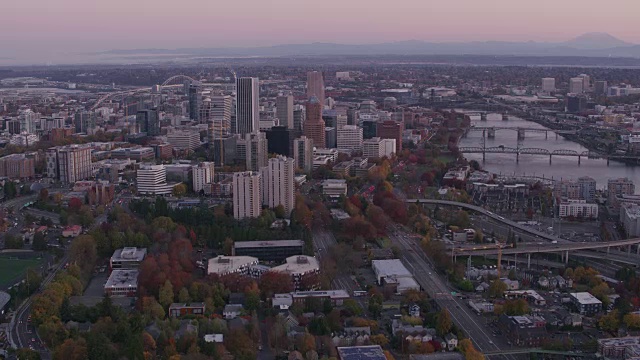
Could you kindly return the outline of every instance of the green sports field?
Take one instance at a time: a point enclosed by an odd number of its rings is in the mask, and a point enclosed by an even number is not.
[[[0,259],[0,289],[3,289],[14,284],[15,282],[19,281],[28,268],[35,267],[41,263],[42,259],[18,259],[3,255]]]

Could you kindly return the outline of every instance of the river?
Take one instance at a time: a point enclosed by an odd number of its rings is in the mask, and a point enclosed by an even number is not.
[[[640,166],[627,165],[623,163],[612,161],[607,165],[606,159],[589,159],[583,156],[579,165],[577,157],[571,157],[553,156],[551,164],[549,162],[549,157],[544,155],[529,155],[521,154],[517,164],[515,154],[487,154],[484,163],[481,154],[468,153],[463,155],[469,160],[477,160],[485,170],[499,174],[532,175],[556,179],[576,179],[582,176],[590,176],[596,180],[598,189],[605,189],[607,185],[607,180],[611,178],[627,177],[640,186]],[[524,140],[518,140],[516,130],[496,130],[494,138],[486,138],[486,147],[493,147],[502,145],[509,147],[543,148],[551,151],[563,149],[581,152],[588,150],[579,144],[556,135],[550,130],[546,139],[544,133],[526,132]],[[481,121],[479,116],[471,116],[471,126],[482,127],[509,127],[513,128],[522,127],[527,128],[546,129],[545,127],[534,122],[524,120],[511,115],[508,121],[503,121],[501,114],[489,114],[486,121]],[[459,147],[482,147],[483,136],[482,131],[471,131],[460,140]]]

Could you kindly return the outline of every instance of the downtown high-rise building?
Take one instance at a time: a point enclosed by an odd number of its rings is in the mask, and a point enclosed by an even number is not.
[[[279,120],[280,125],[285,126],[293,130],[294,128],[294,107],[293,96],[289,95],[284,96],[278,96],[276,99],[276,116]]]
[[[569,93],[578,94],[580,94],[584,92],[584,79],[580,77],[575,77],[577,78],[571,78],[569,82]]]
[[[312,140],[315,147],[321,148],[325,147],[325,125],[322,116],[322,106],[319,100],[316,96],[312,96],[306,105],[306,119],[304,123],[304,135],[308,138]]]
[[[311,172],[313,168],[313,141],[305,136],[299,138],[294,140],[293,151],[296,168],[301,169],[306,172]]]
[[[259,172],[246,171],[244,172],[237,172],[233,174],[233,206],[234,218],[239,220],[247,218],[256,218],[260,216],[261,210],[261,193],[260,189],[261,185],[261,178]]]
[[[199,121],[200,119],[201,94],[201,90],[199,86],[191,84],[188,89],[189,111],[190,120]]]
[[[192,183],[194,192],[199,192],[204,189],[204,186],[213,182],[214,178],[214,168],[215,166],[213,162],[202,162],[192,167]]]
[[[92,170],[91,147],[87,145],[68,145],[70,146],[53,147],[48,149],[46,153],[46,165],[47,177],[58,180],[63,183],[74,183],[77,181],[88,179],[92,177]]]
[[[325,100],[325,93],[324,82],[322,72],[315,71],[307,72],[307,100],[315,96],[318,100],[321,105],[321,110],[324,106]]]
[[[144,195],[168,195],[172,193],[173,188],[176,184],[167,183],[166,174],[166,169],[164,165],[143,165],[137,170],[136,174],[137,192]]]
[[[268,155],[268,147],[266,135],[262,132],[255,133],[246,134],[242,139],[237,140],[237,157],[244,156],[246,169],[250,171],[258,171],[263,167],[267,165]]]
[[[376,135],[381,138],[386,139],[395,139],[396,143],[396,149],[395,153],[397,154],[402,151],[402,136],[404,129],[404,123],[391,120],[385,120],[377,123]]]
[[[555,78],[542,78],[542,91],[545,92],[550,93],[555,91]]]
[[[363,129],[355,125],[346,125],[341,128],[337,130],[337,148],[346,150],[361,151],[363,142]]]
[[[268,165],[260,170],[262,182],[261,195],[263,204],[271,208],[274,208],[280,205],[284,207],[287,218],[294,207],[295,178],[294,180],[294,159],[283,156],[279,156],[269,159]]]
[[[149,136],[155,136],[160,135],[161,126],[159,117],[158,110],[154,108],[154,109],[141,110],[136,113],[136,123],[140,132],[144,132]]]
[[[235,133],[243,135],[260,131],[259,130],[259,79],[251,77],[242,77],[237,80],[236,93],[236,112]]]

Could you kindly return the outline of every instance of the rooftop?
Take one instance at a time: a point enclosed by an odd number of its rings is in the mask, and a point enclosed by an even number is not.
[[[316,297],[328,297],[333,299],[336,298],[340,299],[341,298],[349,298],[349,295],[346,290],[329,290],[325,291],[302,291],[290,293],[293,298]],[[280,293],[276,295],[281,295]]]
[[[286,259],[286,263],[275,267],[270,270],[274,271],[281,272],[292,274],[303,274],[315,272],[319,271],[319,262],[315,257],[302,255],[294,255],[296,256],[291,256]]]
[[[223,275],[240,271],[243,267],[247,267],[250,265],[258,263],[258,259],[254,257],[248,256],[225,256],[221,255],[217,257],[210,259],[208,263],[208,274],[214,273]]]
[[[111,261],[142,261],[146,255],[148,249],[144,248],[127,247],[115,250],[111,258]]]
[[[571,296],[576,299],[579,303],[584,305],[589,304],[601,304],[603,303],[591,294],[587,292],[579,292],[577,293],[570,293]]]
[[[340,347],[337,348],[338,353],[340,360],[386,360],[386,357],[382,349],[379,345],[371,345],[367,346],[362,346]]]
[[[113,270],[106,284],[105,283],[105,288],[124,287],[137,287],[138,277],[139,271],[136,269],[117,269]]]
[[[402,264],[401,260],[397,259],[392,259],[388,260],[372,260],[372,266],[376,272],[379,277],[392,277],[390,276],[401,277],[405,276],[408,277],[412,277],[412,275],[406,267]]]
[[[235,242],[233,247],[237,249],[240,248],[257,248],[255,247],[265,248],[276,247],[303,246],[305,243],[301,240],[276,240],[272,241],[249,241]]]
[[[7,293],[3,291],[0,291],[0,312],[9,302],[11,298],[11,296]]]

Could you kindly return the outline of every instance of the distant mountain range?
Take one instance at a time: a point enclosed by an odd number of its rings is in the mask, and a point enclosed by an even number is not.
[[[262,56],[267,57],[290,56],[366,55],[503,55],[526,56],[570,56],[593,57],[627,57],[640,58],[640,45],[625,42],[605,33],[588,33],[567,41],[555,43],[547,42],[507,42],[503,41],[447,42],[430,42],[415,40],[370,44],[350,45],[346,44],[328,43],[289,44],[259,47],[184,48],[174,49],[147,49],[113,50],[100,53],[99,55],[117,55],[122,56],[145,55],[168,56],[225,57],[233,57]]]

